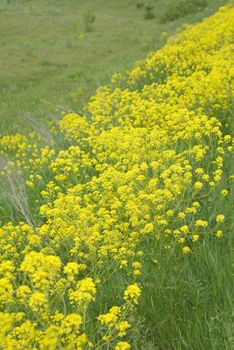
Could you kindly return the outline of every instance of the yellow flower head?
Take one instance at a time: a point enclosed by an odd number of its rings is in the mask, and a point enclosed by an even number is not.
[[[184,246],[182,250],[184,254],[186,254],[190,252],[191,252],[191,250],[188,246]]]
[[[125,342],[118,342],[115,347],[114,350],[130,350],[131,348],[131,347],[129,343],[124,341]]]
[[[221,223],[225,220],[225,216],[221,214],[220,214],[216,216],[216,221],[217,223]]]
[[[124,294],[124,300],[131,302],[134,304],[138,304],[138,301],[141,294],[141,290],[137,284],[135,283],[136,284],[129,285],[125,291]]]
[[[216,234],[214,235],[219,238],[223,236],[223,231],[222,230],[218,230]]]

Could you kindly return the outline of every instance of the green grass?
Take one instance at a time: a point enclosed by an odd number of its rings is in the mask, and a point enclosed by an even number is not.
[[[144,9],[137,9],[136,5],[138,1],[130,0],[119,1],[111,0],[23,0],[11,0],[9,4],[6,0],[2,0],[0,4],[0,21],[1,25],[0,52],[0,135],[16,132],[25,133],[34,128],[34,124],[43,123],[50,118],[60,119],[62,111],[73,110],[77,112],[81,111],[82,107],[99,86],[109,82],[113,73],[117,71],[123,72],[131,66],[137,59],[141,59],[151,50],[155,50],[163,45],[161,33],[166,31],[170,35],[175,35],[177,29],[185,23],[194,23],[216,11],[217,7],[225,2],[224,0],[213,0],[208,7],[197,13],[183,17],[176,21],[160,24],[160,16],[164,9],[165,0],[152,1],[156,18],[151,20],[144,20]],[[89,11],[97,17],[92,32],[85,34],[84,15]]]
[[[200,198],[200,202],[203,208],[203,216],[206,217],[207,209],[211,219],[219,212],[225,214],[226,219],[223,238],[214,238],[207,235],[203,241],[194,246],[191,254],[182,256],[177,246],[167,251],[163,248],[165,244],[160,239],[157,244],[153,238],[143,247],[147,260],[142,276],[143,292],[139,313],[144,321],[146,331],[144,341],[147,345],[147,350],[232,350],[234,345],[233,329],[234,325],[234,302],[233,298],[234,282],[234,262],[233,258],[234,236],[234,218],[233,214],[234,206],[234,188],[228,179],[230,175],[234,173],[233,153],[230,159],[226,159],[227,164],[224,170],[225,175],[221,185],[210,198]],[[224,187],[229,190],[228,201],[220,197],[220,190]]]
[[[197,246],[189,256],[181,257],[179,252],[174,251],[170,254],[160,254],[160,246],[154,246],[154,252],[158,259],[158,266],[148,261],[146,274],[143,272],[144,280],[143,284],[145,288],[141,305],[141,313],[148,331],[147,340],[154,345],[151,349],[176,350],[192,349],[197,350],[231,350],[233,345],[232,329],[234,324],[232,312],[233,308],[232,298],[233,288],[233,276],[231,272],[232,254],[231,248],[232,244],[230,236],[221,241],[205,241]]]
[[[9,5],[3,0],[0,5],[0,21],[1,25],[0,74],[1,101],[0,118],[0,135],[15,132],[25,133],[39,123],[44,123],[50,118],[60,118],[62,111],[73,110],[77,112],[82,111],[82,107],[98,86],[109,82],[113,73],[117,71],[123,72],[132,65],[135,60],[144,57],[150,50],[154,50],[163,45],[161,33],[165,31],[172,35],[185,23],[193,23],[212,13],[222,1],[214,1],[203,11],[181,18],[177,21],[160,24],[157,19],[145,21],[143,17],[143,10],[135,8],[136,1],[72,0],[51,0],[19,1],[18,5],[12,0]],[[150,242],[142,248],[146,253],[148,260],[142,275],[143,294],[139,308],[140,322],[138,331],[145,335],[142,341],[142,350],[231,350],[234,342],[232,333],[233,304],[232,300],[233,288],[233,219],[234,195],[232,188],[225,214],[227,220],[225,238],[212,240],[208,238],[194,248],[191,254],[183,256],[175,249],[169,252],[164,251],[162,241],[157,244]],[[84,34],[83,14],[88,11],[94,12],[96,19],[93,32]],[[204,208],[213,205],[216,211],[223,211],[223,203],[219,198],[214,203],[204,202]],[[155,12],[159,14],[162,9],[163,1],[156,1]],[[234,173],[234,168],[230,168],[225,170],[227,175]],[[230,159],[229,164],[234,164]]]

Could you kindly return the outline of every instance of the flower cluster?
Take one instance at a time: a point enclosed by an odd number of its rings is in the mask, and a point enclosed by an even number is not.
[[[61,121],[56,132],[58,142],[51,141],[45,146],[39,136],[32,134],[25,136],[5,136],[0,139],[0,153],[3,164],[0,176],[2,181],[8,180],[10,202],[0,209],[1,220],[0,239],[0,349],[80,349],[104,349],[131,350],[134,324],[137,320],[136,311],[141,299],[142,287],[141,276],[144,272],[144,245],[146,241],[161,242],[163,249],[177,249],[184,259],[193,252],[193,247],[207,237],[217,239],[225,234],[225,215],[209,205],[218,195],[224,202],[229,195],[229,188],[222,182],[226,155],[233,151],[233,141],[231,136],[222,134],[222,122],[226,123],[233,95],[233,68],[234,8],[223,8],[215,15],[181,33],[178,37],[167,41],[165,47],[141,61],[122,78],[120,74],[112,85],[99,88],[84,109],[84,116],[69,113]],[[16,224],[9,222],[13,217]]]

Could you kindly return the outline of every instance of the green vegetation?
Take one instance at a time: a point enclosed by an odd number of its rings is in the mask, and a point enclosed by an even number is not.
[[[165,7],[162,13],[161,20],[163,22],[172,21],[170,20],[175,20],[186,15],[197,11],[203,9],[207,6],[208,2],[207,0],[179,0],[175,1],[171,0],[166,0],[165,3]]]
[[[95,15],[89,12],[88,12],[84,14],[83,18],[84,22],[84,26],[85,32],[88,32],[86,33],[93,31],[94,28],[93,25],[96,19]]]
[[[141,314],[148,330],[147,338],[149,343],[148,350],[232,350],[234,342],[233,335],[234,322],[233,317],[233,293],[234,285],[233,281],[234,267],[233,263],[234,229],[233,211],[234,207],[234,194],[232,186],[228,202],[225,202],[226,210],[223,209],[224,203],[217,197],[215,203],[207,204],[211,213],[212,209],[224,211],[228,220],[224,229],[228,234],[220,240],[213,240],[208,237],[200,244],[195,247],[191,255],[181,256],[176,249],[169,253],[163,252],[161,242],[157,245],[151,241],[145,249],[149,257],[146,268],[143,272],[143,285],[147,286],[142,299]],[[230,173],[234,171],[232,166]]]
[[[39,128],[38,123],[53,118],[57,119],[61,117],[61,113],[71,110],[79,112],[91,94],[101,85],[109,82],[113,73],[117,71],[123,72],[131,66],[135,60],[142,58],[150,51],[161,47],[164,43],[161,33],[167,32],[169,36],[175,34],[177,28],[181,28],[184,23],[194,23],[211,14],[225,1],[221,0],[210,1],[208,7],[194,14],[181,18],[176,21],[160,24],[160,19],[165,9],[165,0],[139,2],[132,0],[125,1],[105,0],[29,0],[7,1],[1,0],[0,5],[0,21],[1,25],[0,52],[0,135],[12,132],[19,132],[24,133],[35,127]],[[156,18],[146,21],[144,17],[145,6],[154,6],[153,12]]]
[[[214,40],[210,22],[201,34],[198,45],[203,54],[194,55],[197,41],[196,30],[189,36],[181,35],[180,50],[172,50],[174,40],[170,42],[156,60],[144,60],[127,72],[136,60],[163,46],[169,36],[175,36],[188,24],[195,23],[210,15],[225,1],[179,0],[138,1],[124,0],[7,0],[0,3],[1,42],[0,65],[1,89],[0,134],[27,134],[23,136],[0,138],[1,153],[0,162],[0,253],[0,273],[2,300],[0,307],[0,322],[5,323],[17,349],[30,349],[34,341],[44,342],[42,348],[34,344],[35,349],[47,349],[47,345],[61,332],[59,343],[54,349],[71,349],[71,339],[66,321],[49,330],[51,314],[56,310],[68,316],[81,311],[70,303],[73,277],[66,288],[57,257],[69,272],[69,262],[84,262],[87,266],[76,279],[82,281],[93,278],[97,286],[97,299],[92,305],[92,294],[88,295],[90,304],[82,316],[89,339],[98,339],[104,334],[105,322],[100,326],[100,314],[106,316],[113,305],[122,305],[125,288],[137,280],[141,288],[139,305],[124,306],[123,320],[128,320],[132,327],[124,340],[131,342],[131,350],[232,350],[234,342],[233,331],[233,296],[234,166],[233,151],[228,151],[221,131],[218,139],[215,135],[216,124],[203,123],[193,117],[203,117],[203,109],[210,120],[214,116],[223,124],[219,126],[226,133],[233,134],[233,102],[230,79],[226,79],[232,44],[230,40],[222,52],[222,29],[217,35],[217,45],[206,48]],[[18,327],[19,336],[13,334],[7,313],[22,311],[25,307],[28,319],[39,325],[36,330]],[[42,314],[43,300],[37,303],[38,293],[28,294],[23,303],[16,291],[19,286],[47,296],[48,288],[53,292],[49,295],[50,311]],[[81,349],[104,350],[129,350],[123,344],[115,347],[117,340],[113,337],[108,345],[85,345]],[[122,244],[130,232],[135,238],[141,235],[136,256],[132,246]],[[165,178],[177,194],[172,202],[160,199],[167,191]],[[95,94],[96,88],[109,83],[114,72],[121,72],[108,90],[100,90]],[[117,257],[117,261],[98,253],[99,244]],[[217,214],[224,217],[220,231],[217,223]],[[163,79],[158,76],[158,66],[165,68]],[[183,119],[183,113],[192,117],[193,125]],[[140,270],[132,262],[135,258],[142,262]],[[78,114],[69,114],[57,125],[62,115],[73,111]],[[6,280],[14,290],[12,295],[6,287]],[[31,129],[36,129],[38,135],[28,134]],[[183,52],[176,63],[176,52]],[[48,120],[56,121],[48,129]],[[74,236],[82,241],[74,245]],[[93,104],[86,103],[93,94]],[[119,222],[119,226],[114,226],[112,218]],[[132,250],[134,259],[126,254]],[[207,221],[207,226],[195,225]],[[63,303],[57,296],[64,295]],[[154,126],[155,114],[159,119]],[[211,35],[203,39],[210,29]],[[200,66],[200,56],[205,66]]]

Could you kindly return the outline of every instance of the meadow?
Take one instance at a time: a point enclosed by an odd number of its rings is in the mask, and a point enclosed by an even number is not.
[[[0,7],[0,105],[0,135],[21,131],[23,133],[36,129],[42,128],[49,119],[60,119],[62,112],[74,111],[79,112],[98,87],[110,82],[112,75],[118,71],[123,72],[130,67],[136,60],[144,57],[149,51],[158,49],[166,42],[161,34],[167,32],[169,36],[176,34],[176,29],[180,29],[184,23],[194,23],[215,12],[219,6],[226,2],[222,0],[211,1],[206,8],[173,21],[161,23],[159,19],[164,7],[165,0],[152,1],[156,18],[151,20],[144,20],[144,9],[138,9],[134,0],[123,1],[109,0],[58,0],[0,0]],[[84,18],[89,13],[95,15],[96,19],[93,25],[93,30],[87,33]],[[150,2],[138,1],[146,4]]]
[[[1,56],[5,66],[3,84],[2,134],[0,143],[0,349],[84,350],[232,350],[234,345],[233,326],[233,227],[234,192],[233,85],[234,6],[232,2],[218,8],[221,3],[214,1],[181,0],[179,12],[174,2],[96,1],[62,1],[57,8],[54,1],[31,1],[3,3],[1,16],[5,17],[8,10],[13,24]],[[22,69],[18,70],[21,57],[25,57],[25,43],[36,44]],[[21,15],[28,17],[22,26],[20,38],[15,38]],[[76,28],[76,7],[82,10]],[[42,40],[33,39],[32,25]],[[10,57],[17,44],[22,51]],[[62,37],[57,27],[67,29]],[[74,45],[64,50],[67,40]]]

